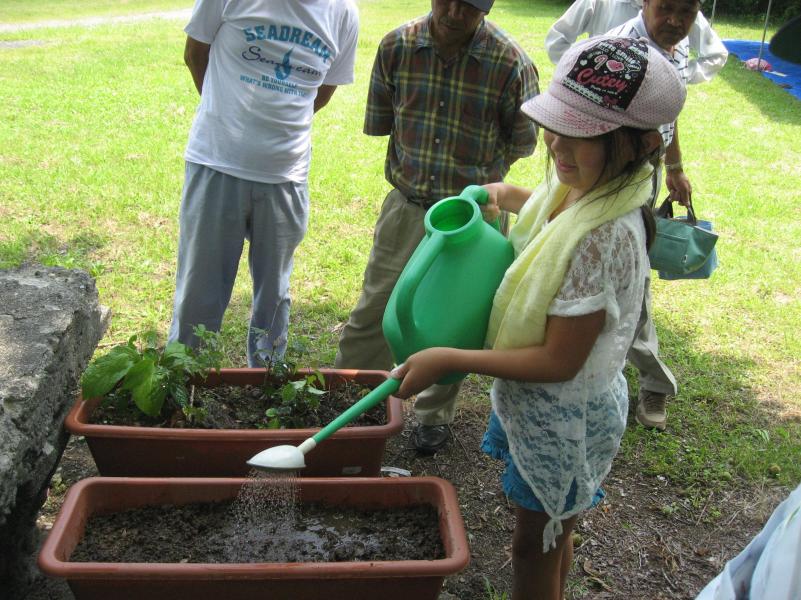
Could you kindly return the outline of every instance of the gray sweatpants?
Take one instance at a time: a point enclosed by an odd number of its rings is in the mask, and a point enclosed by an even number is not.
[[[219,331],[224,313],[230,300],[245,239],[250,241],[248,259],[253,288],[252,307],[248,340],[248,366],[261,366],[263,357],[275,352],[276,357],[285,351],[290,308],[289,285],[294,252],[306,232],[309,207],[307,183],[289,182],[270,184],[244,180],[201,165],[187,162],[180,214],[180,228],[175,298],[169,340],[194,345],[197,341],[193,334],[193,326],[203,324],[208,330]]]

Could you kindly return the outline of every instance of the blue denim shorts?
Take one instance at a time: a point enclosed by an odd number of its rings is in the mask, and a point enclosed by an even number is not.
[[[483,438],[481,447],[482,451],[492,457],[505,462],[506,468],[501,477],[502,488],[509,500],[526,509],[536,512],[545,512],[543,505],[522,477],[513,460],[509,451],[507,436],[496,414],[492,411],[490,415],[488,426]],[[565,511],[571,511],[575,505],[577,487],[574,479],[566,499]],[[595,507],[605,496],[605,492],[599,487],[594,496],[591,507]]]

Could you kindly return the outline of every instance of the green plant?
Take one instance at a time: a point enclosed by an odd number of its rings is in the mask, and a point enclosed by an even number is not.
[[[488,600],[507,600],[509,596],[505,593],[498,593],[491,583],[488,578],[484,577],[484,582]]]
[[[201,324],[193,331],[200,340],[197,350],[178,342],[169,342],[162,348],[157,347],[157,335],[153,332],[133,336],[124,344],[114,347],[105,355],[95,358],[87,368],[81,379],[82,392],[85,398],[105,397],[113,391],[116,399],[126,402],[130,399],[140,411],[150,417],[158,417],[164,412],[170,414],[179,408],[188,419],[202,417],[202,413],[192,404],[189,386],[190,379],[197,377],[204,378],[213,369],[219,369],[223,352],[218,333],[206,330]]]
[[[289,344],[287,351],[282,357],[276,356],[275,349],[261,354],[266,370],[263,390],[265,395],[276,400],[278,404],[267,409],[264,413],[268,419],[267,428],[272,429],[304,427],[310,415],[319,408],[321,399],[326,393],[324,376],[319,371],[303,376],[299,374],[296,361],[288,359],[287,355],[300,358],[308,353],[305,340],[299,339]]]

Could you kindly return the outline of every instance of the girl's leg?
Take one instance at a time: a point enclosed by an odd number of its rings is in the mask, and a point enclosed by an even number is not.
[[[516,511],[516,524],[513,536],[513,577],[512,600],[562,600],[568,572],[572,562],[572,531],[578,516],[570,517],[562,522],[563,532],[556,540],[556,547],[543,553],[543,531],[550,518],[546,513],[531,511],[517,506]]]

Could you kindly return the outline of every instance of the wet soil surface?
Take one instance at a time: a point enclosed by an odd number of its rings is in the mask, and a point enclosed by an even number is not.
[[[596,509],[583,513],[578,520],[575,540],[575,558],[566,593],[567,600],[657,600],[692,599],[763,526],[771,512],[788,493],[786,489],[733,484],[727,491],[710,493],[706,504],[694,509],[677,485],[668,480],[643,474],[635,459],[624,462],[619,456],[603,486],[608,495]],[[482,454],[479,448],[489,409],[488,403],[477,401],[461,402],[452,430],[454,435],[446,447],[434,456],[420,457],[412,448],[410,436],[414,425],[410,402],[406,402],[406,426],[402,434],[389,441],[383,464],[410,472],[414,476],[430,475],[445,478],[456,487],[471,547],[471,563],[464,571],[446,579],[440,600],[489,600],[486,581],[500,594],[511,590],[511,541],[515,516],[499,485],[500,463]],[[84,440],[71,439],[51,488],[50,498],[40,513],[38,524],[44,535],[52,523],[68,486],[97,472]],[[73,597],[63,581],[43,578],[25,600],[68,600]],[[465,383],[463,394],[472,398],[487,397],[472,378]]]
[[[437,559],[445,557],[439,536],[437,510],[432,506],[417,506],[379,511],[367,511],[314,504],[304,504],[278,515],[270,502],[263,502],[252,511],[242,502],[195,503],[179,506],[151,506],[90,518],[84,536],[71,557],[74,562],[211,563],[392,561]]]

